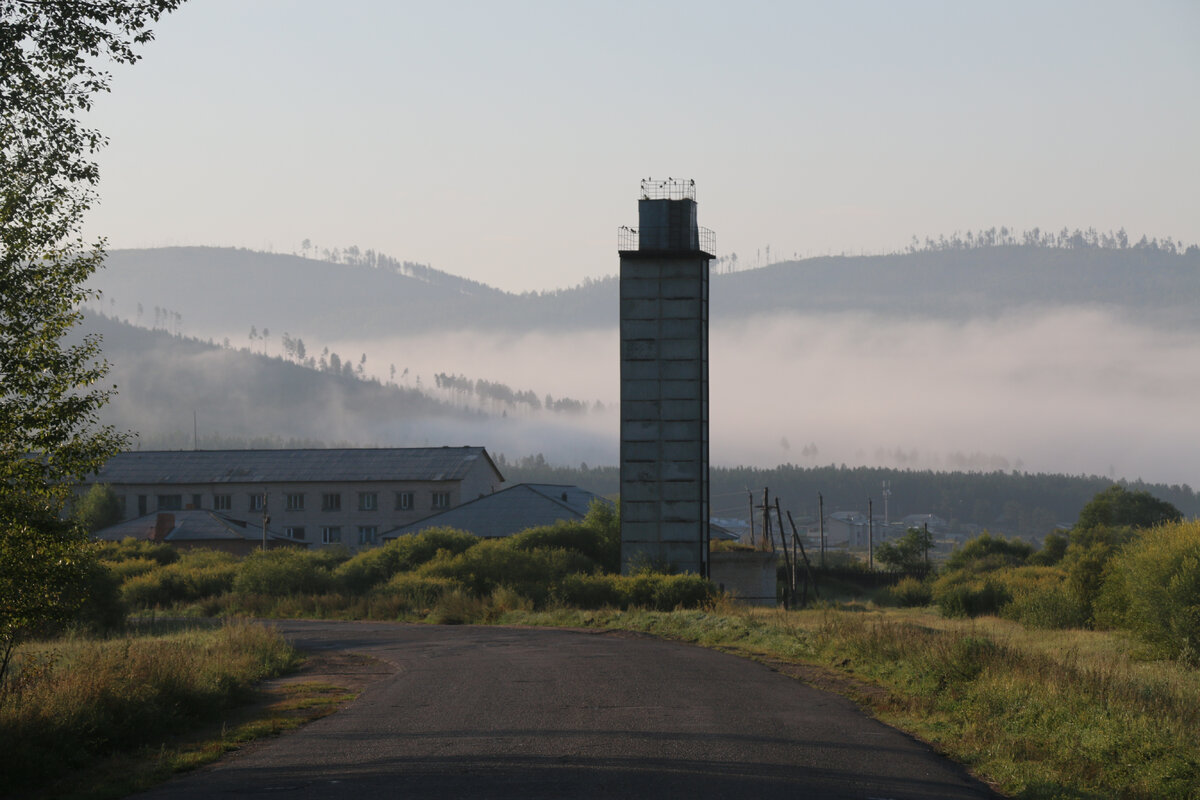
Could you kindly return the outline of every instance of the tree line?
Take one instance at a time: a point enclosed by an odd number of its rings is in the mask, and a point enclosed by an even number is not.
[[[796,515],[816,518],[821,498],[825,515],[839,510],[867,513],[869,500],[877,517],[884,515],[882,485],[889,482],[888,514],[892,521],[914,514],[934,514],[948,522],[952,531],[967,535],[985,531],[1038,540],[1062,526],[1072,526],[1084,506],[1098,494],[1116,484],[1130,491],[1146,492],[1172,505],[1189,517],[1200,516],[1200,497],[1192,487],[1110,479],[1094,475],[1032,474],[1012,471],[972,472],[943,472],[835,465],[808,467],[786,464],[771,468],[714,466],[709,469],[713,516],[745,519],[748,513],[748,490],[757,499],[765,487]],[[541,453],[512,459],[499,452],[493,456],[507,481],[575,484],[601,495],[615,496],[620,491],[618,467],[581,465],[574,467],[548,464]]]

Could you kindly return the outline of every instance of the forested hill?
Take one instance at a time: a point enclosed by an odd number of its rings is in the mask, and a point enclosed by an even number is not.
[[[617,281],[610,277],[558,292],[511,294],[419,265],[381,257],[344,264],[236,249],[192,247],[113,251],[91,284],[104,291],[104,311],[143,327],[160,327],[199,336],[242,335],[252,326],[295,333],[318,340],[410,334],[441,330],[562,330],[614,327],[618,318]],[[904,318],[962,319],[1033,307],[1100,305],[1156,324],[1200,327],[1200,248],[1181,252],[1156,246],[1111,247],[1035,244],[1000,244],[927,249],[885,256],[825,257],[779,263],[757,269],[723,273],[724,261],[714,266],[710,313],[715,324],[763,313],[869,312]]]

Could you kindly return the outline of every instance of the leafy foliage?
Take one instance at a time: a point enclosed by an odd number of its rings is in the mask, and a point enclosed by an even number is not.
[[[1119,485],[1114,485],[1097,495],[1081,510],[1075,529],[1082,531],[1104,528],[1115,528],[1119,527],[1144,528],[1166,523],[1181,521],[1182,513],[1171,503],[1158,499],[1145,490],[1130,491]]]
[[[1105,589],[1109,596],[1116,594],[1127,605],[1120,621],[1159,655],[1179,659],[1192,664],[1200,664],[1200,521],[1174,523],[1145,531],[1113,558]]]
[[[79,319],[78,306],[92,295],[82,286],[103,260],[101,245],[87,247],[77,238],[83,215],[93,201],[98,169],[92,158],[104,141],[99,131],[85,127],[79,116],[90,108],[95,94],[107,90],[110,76],[95,65],[98,58],[124,64],[138,60],[133,47],[152,38],[146,26],[182,0],[96,0],[86,3],[42,3],[0,0],[0,225],[0,459],[0,598],[0,678],[16,640],[74,612],[87,588],[89,569],[85,535],[75,526],[58,520],[74,483],[98,469],[124,440],[111,428],[98,425],[98,412],[112,392],[95,386],[107,373],[95,336],[67,345],[62,340]]]
[[[96,483],[91,485],[87,492],[74,503],[72,515],[78,524],[90,534],[120,522],[122,518],[122,509],[118,497],[109,485]]]
[[[925,568],[928,551],[934,546],[933,535],[923,528],[909,528],[903,536],[893,542],[884,542],[875,549],[875,559],[884,565],[899,571],[917,571]]]

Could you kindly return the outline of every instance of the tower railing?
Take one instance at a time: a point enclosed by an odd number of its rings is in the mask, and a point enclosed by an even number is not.
[[[618,251],[634,251],[642,249],[640,245],[641,237],[638,229],[627,226],[619,226],[618,231]],[[696,227],[698,250],[711,254],[715,254],[715,233],[710,229],[703,227]],[[662,241],[661,232],[669,229],[664,228],[644,229],[648,241]],[[650,247],[646,250],[653,250],[658,248]]]
[[[641,181],[641,199],[650,200],[695,200],[695,181],[691,179],[676,179],[670,178],[663,180],[659,180],[647,178]]]

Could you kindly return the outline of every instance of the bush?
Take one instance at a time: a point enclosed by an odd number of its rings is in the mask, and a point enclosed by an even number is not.
[[[427,614],[450,592],[462,588],[460,584],[449,578],[421,576],[409,573],[401,573],[396,575],[383,587],[378,590],[377,594],[392,596],[398,599],[414,613]]]
[[[609,607],[624,609],[635,607],[661,611],[670,611],[679,608],[702,608],[711,605],[716,598],[716,590],[709,581],[695,574],[679,574],[644,573],[630,576],[610,575],[567,575],[556,586],[556,598],[563,604],[580,608],[595,609]]]
[[[1067,583],[1059,581],[1029,588],[1015,595],[1012,600],[1002,611],[1004,616],[1030,627],[1049,629],[1087,628],[1088,618],[1086,606]]]
[[[1128,605],[1124,618],[1124,624],[1156,654],[1194,664],[1200,664],[1200,521],[1174,523],[1145,531],[1113,558],[1110,580],[1121,583]]]
[[[165,566],[180,560],[180,552],[173,547],[166,545],[153,543],[147,540],[141,540],[128,537],[120,542],[106,542],[97,544],[97,557],[101,560],[107,562],[121,562],[129,560],[148,559]]]
[[[995,536],[985,533],[967,542],[963,547],[953,552],[944,565],[947,570],[964,570],[976,573],[984,572],[1011,566],[1019,566],[1027,563],[1034,551],[1031,545],[1018,539],[1009,540],[1001,536]]]
[[[541,606],[549,599],[551,587],[567,574],[581,572],[586,573],[595,572],[596,563],[580,553],[558,549],[523,550],[513,546],[510,539],[482,540],[468,550],[452,556],[444,552],[418,570],[421,575],[453,579],[478,598],[490,595],[496,587],[504,586],[516,591]]]
[[[240,595],[262,595],[272,597],[282,597],[299,594],[322,594],[329,589],[333,581],[327,565],[322,563],[319,554],[288,548],[254,552],[243,559],[233,583],[233,591]]]
[[[578,522],[559,521],[553,525],[532,528],[509,537],[512,547],[522,550],[547,549],[561,549],[580,553],[588,558],[606,572],[615,573],[620,571],[620,549],[619,526],[613,526],[602,510],[608,507],[596,502],[585,521]]]
[[[918,607],[930,605],[933,601],[933,594],[931,582],[927,580],[921,580],[911,576],[903,578],[887,590],[887,594],[894,603],[901,607]]]
[[[970,617],[998,614],[1006,603],[1011,600],[1011,595],[1002,583],[990,576],[983,578],[977,577],[963,571],[945,574],[936,580],[933,586],[933,599],[945,617]]]
[[[177,561],[159,569],[137,575],[125,581],[120,588],[121,600],[130,607],[139,609],[164,608],[214,597],[230,591],[238,568],[235,558],[230,554],[209,550],[196,550],[186,553]]]

